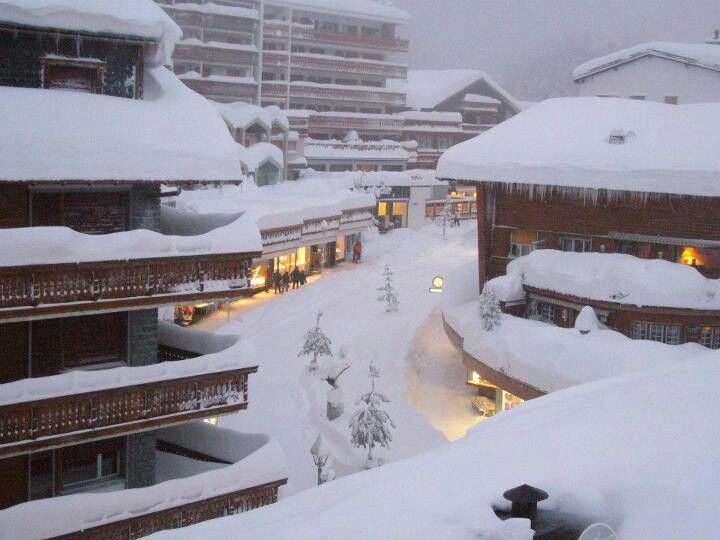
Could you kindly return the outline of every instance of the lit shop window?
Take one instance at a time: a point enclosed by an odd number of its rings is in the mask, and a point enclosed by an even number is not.
[[[651,340],[674,345],[680,343],[681,329],[680,325],[668,325],[652,323],[636,322],[633,327],[633,339]]]
[[[703,327],[701,331],[700,342],[703,346],[713,349],[720,349],[720,325],[715,327]]]
[[[590,252],[591,250],[591,240],[587,239],[573,238],[561,238],[561,250],[568,252],[579,252],[577,253]]]

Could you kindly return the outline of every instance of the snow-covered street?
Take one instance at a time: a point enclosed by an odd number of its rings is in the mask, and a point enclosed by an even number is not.
[[[475,224],[469,222],[448,230],[445,241],[440,226],[428,225],[420,231],[400,230],[384,235],[367,233],[362,264],[347,263],[326,271],[323,276],[298,290],[279,296],[264,293],[234,305],[229,317],[224,310],[196,326],[221,333],[238,334],[256,348],[260,370],[250,383],[250,405],[247,411],[220,419],[220,425],[250,432],[267,432],[281,443],[288,457],[290,480],[285,495],[314,486],[317,474],[309,450],[318,433],[322,435],[334,460],[331,466],[339,476],[362,469],[364,452],[350,447],[348,421],[358,397],[369,388],[368,365],[373,359],[382,373],[377,388],[392,400],[387,409],[396,426],[390,451],[379,451],[380,459],[396,460],[463,436],[468,428],[478,421],[467,397],[473,393],[464,386],[465,370],[442,329],[440,307],[461,303],[477,295]],[[304,334],[314,323],[318,309],[324,313],[320,325],[332,341],[333,363],[352,365],[339,381],[345,400],[345,415],[331,422],[326,419],[326,399],[330,386],[317,375],[306,374],[307,359],[298,357]],[[383,282],[382,271],[386,263],[392,269],[400,302],[399,312],[386,313],[376,290]],[[442,294],[429,293],[433,277],[440,275],[446,280]],[[321,369],[330,367],[321,361]]]

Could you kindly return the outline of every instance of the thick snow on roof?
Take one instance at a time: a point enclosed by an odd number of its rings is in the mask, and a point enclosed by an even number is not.
[[[642,259],[630,255],[601,253],[575,253],[541,249],[514,260],[507,266],[507,274],[529,286],[586,299],[632,305],[705,310],[720,310],[720,280],[704,278],[696,269],[686,265],[657,259]]]
[[[454,146],[441,157],[437,169],[439,178],[473,181],[487,181],[568,187],[711,196],[720,196],[720,132],[716,129],[720,122],[720,104],[669,105],[642,101],[607,98],[557,98],[542,102],[505,121],[473,139]],[[610,134],[619,130],[628,134],[625,144],[612,144],[608,142]]]
[[[269,159],[274,161],[281,169],[283,165],[283,151],[272,143],[263,142],[254,144],[250,147],[245,147],[237,143],[237,148],[240,160],[247,165],[249,173],[255,170],[261,165]]]
[[[0,133],[0,181],[97,180],[198,181],[239,180],[241,176],[234,142],[220,116],[206,100],[189,89],[164,67],[146,70],[144,100],[53,90],[0,87],[0,115],[4,126]]]
[[[529,520],[501,521],[492,510],[493,504],[509,511],[509,503],[501,498],[504,491],[525,482],[548,491],[551,497],[539,507],[580,514],[585,520],[609,522],[621,538],[649,538],[667,540],[679,538],[712,539],[718,535],[713,509],[720,503],[720,496],[713,481],[720,466],[720,440],[718,436],[717,386],[720,382],[720,364],[717,357],[685,367],[639,373],[578,387],[525,403],[478,424],[465,438],[403,461],[387,464],[373,470],[341,478],[258,511],[210,521],[192,527],[157,533],[155,539],[226,538],[272,538],[276,540],[330,538],[356,539],[379,538],[405,539],[434,538],[465,540],[481,538],[525,540],[533,537]],[[671,398],[682,392],[682,407]]]
[[[228,125],[232,128],[244,129],[257,122],[265,129],[270,130],[275,124],[284,130],[289,130],[289,121],[286,113],[277,106],[262,107],[244,102],[222,103],[211,101]]]
[[[376,141],[363,141],[345,142],[337,140],[320,140],[306,139],[304,143],[304,154],[307,159],[338,160],[401,160],[406,161],[410,158],[410,154],[402,143],[390,140]]]
[[[138,37],[156,41],[158,46],[147,59],[152,65],[169,64],[175,43],[182,37],[182,31],[172,19],[157,5],[151,0],[0,0],[0,21],[17,25],[57,29],[84,32]]]
[[[387,20],[399,23],[404,23],[410,21],[410,15],[403,10],[376,0],[272,0],[268,2],[275,5],[284,5],[299,9],[305,9],[308,11],[316,11],[370,19]]]
[[[258,229],[252,220],[242,217],[226,225],[201,235],[191,236],[173,236],[142,229],[102,235],[83,234],[66,227],[35,227],[0,229],[0,267],[105,261],[118,261],[154,258],[262,252],[262,245]]]
[[[521,108],[516,100],[509,94],[491,77],[481,70],[463,69],[451,69],[447,70],[408,70],[408,81],[396,80],[388,80],[388,86],[398,91],[405,91],[407,95],[406,102],[408,107],[415,109],[431,109],[478,81],[483,80],[498,93],[518,112]]]
[[[682,62],[701,66],[720,71],[720,47],[713,44],[693,43],[654,42],[640,44],[600,57],[593,59],[578,66],[573,72],[573,79],[577,80],[595,72],[604,70],[637,58],[649,55],[659,56]]]
[[[576,328],[562,328],[543,322],[503,314],[500,325],[486,332],[479,323],[479,301],[444,310],[445,321],[462,336],[464,350],[484,364],[495,370],[528,384],[544,392],[553,392],[567,387],[608,377],[649,369],[658,369],[685,363],[693,363],[706,358],[720,359],[720,353],[694,343],[679,345],[669,345],[647,340],[633,340],[616,331],[606,329],[594,330],[584,336]]]

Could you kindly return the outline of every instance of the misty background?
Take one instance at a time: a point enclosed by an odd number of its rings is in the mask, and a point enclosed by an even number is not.
[[[720,0],[394,0],[395,5],[408,11],[413,18],[406,31],[410,39],[410,69],[474,68],[485,70],[518,99],[539,100],[554,96],[576,95],[571,73],[576,66],[592,58],[639,43],[651,41],[704,42],[720,24]]]

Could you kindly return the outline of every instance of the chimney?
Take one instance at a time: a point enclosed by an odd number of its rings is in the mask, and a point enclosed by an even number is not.
[[[537,508],[538,502],[545,500],[549,497],[548,493],[543,490],[524,484],[511,489],[504,492],[503,497],[512,503],[511,517],[516,518],[525,518],[530,520],[532,529],[536,529]]]

